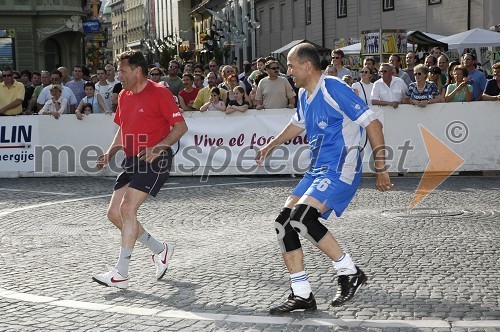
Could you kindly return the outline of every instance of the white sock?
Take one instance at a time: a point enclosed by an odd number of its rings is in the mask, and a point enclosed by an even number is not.
[[[162,252],[165,248],[165,244],[159,241],[150,234],[145,230],[144,230],[143,234],[137,238],[137,241],[149,248],[154,254],[158,254]]]
[[[312,291],[307,275],[304,270],[300,272],[292,274],[290,274],[291,285],[294,295],[307,299]]]
[[[349,254],[344,252],[344,253],[340,258],[340,259],[336,261],[332,261],[334,267],[337,272],[338,275],[348,275],[357,273],[357,270],[353,261]]]
[[[131,257],[133,250],[133,248],[121,247],[119,257],[115,267],[118,271],[123,277],[127,277],[128,275],[129,265]]]

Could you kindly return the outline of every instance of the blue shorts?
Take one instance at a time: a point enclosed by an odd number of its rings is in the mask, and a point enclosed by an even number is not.
[[[164,184],[168,179],[173,157],[171,148],[164,151],[150,163],[141,160],[137,157],[125,157],[122,163],[123,172],[118,175],[114,188],[114,190],[118,190],[128,184],[130,188],[133,188],[147,193],[154,197],[155,197]]]
[[[339,179],[340,174],[327,172],[323,173],[313,174],[306,172],[303,178],[291,193],[299,197],[305,195],[313,197],[322,203],[326,201],[326,206],[330,209],[322,215],[322,218],[327,219],[333,210],[338,218],[347,207],[354,196],[359,186],[361,179],[361,173],[357,173],[354,178],[352,184],[345,183]]]

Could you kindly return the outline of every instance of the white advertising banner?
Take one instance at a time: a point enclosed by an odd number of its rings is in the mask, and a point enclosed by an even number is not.
[[[174,159],[173,175],[199,175],[206,176],[210,175],[279,174],[302,174],[307,170],[309,163],[309,146],[304,133],[274,150],[271,156],[267,158],[262,167],[258,167],[254,159],[258,149],[266,144],[279,133],[289,122],[295,110],[283,109],[275,110],[253,111],[245,113],[236,113],[229,116],[222,116],[217,112],[187,112],[183,114],[189,127],[188,132],[183,136],[179,145],[173,149],[177,152]]]
[[[39,143],[39,129],[38,122],[36,117],[13,117],[3,116],[0,122],[0,172],[25,171],[33,171],[35,167],[35,156],[34,147]]]
[[[376,107],[377,111],[383,112],[384,131],[387,148],[387,165],[392,173],[423,172],[429,167],[439,168],[444,164],[448,165],[448,159],[458,160],[456,171],[500,170],[500,140],[497,127],[500,121],[499,102],[472,102],[468,103],[446,103],[432,104],[425,108],[418,108],[412,105],[401,105],[396,109],[388,107]],[[305,133],[276,148],[265,161],[263,167],[259,167],[254,160],[257,150],[279,133],[289,122],[295,110],[285,109],[270,110],[255,110],[227,115],[222,112],[183,112],[189,129],[178,145],[173,147],[176,154],[173,162],[172,175],[193,175],[205,177],[213,175],[302,174],[309,168],[309,148]],[[120,165],[123,154],[119,154],[104,171],[96,169],[95,164],[96,157],[107,150],[118,128],[113,121],[113,117],[105,114],[93,114],[80,121],[73,115],[63,115],[57,120],[50,116],[34,116],[0,117],[0,177],[57,176],[114,176],[121,171]],[[372,152],[368,143],[364,151],[363,173],[372,172],[369,161]]]

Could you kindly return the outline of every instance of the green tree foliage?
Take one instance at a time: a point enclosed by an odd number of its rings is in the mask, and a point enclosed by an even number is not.
[[[173,59],[175,59],[176,52],[176,48],[174,47],[168,47],[164,44],[160,49],[160,59],[159,61],[162,68],[168,68],[169,62]]]

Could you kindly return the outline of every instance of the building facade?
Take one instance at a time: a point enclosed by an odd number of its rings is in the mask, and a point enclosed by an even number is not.
[[[86,16],[84,9],[87,2],[79,0],[51,0],[47,1],[27,0],[2,0],[0,4],[0,59],[0,69],[7,65],[20,70],[28,69],[32,71],[45,69],[50,71],[60,65],[70,67],[83,62],[82,53],[83,38],[81,17]]]
[[[104,48],[104,52],[105,63],[113,63],[113,44],[112,31],[111,4],[112,0],[107,0],[107,2],[102,6],[100,15],[99,16],[102,26],[103,35],[105,40],[102,44]]]
[[[174,49],[183,61],[206,63],[211,57],[217,57],[226,63],[233,63],[241,67],[243,61],[267,55],[294,40],[306,39],[330,49],[335,48],[339,40],[359,40],[362,31],[381,29],[400,29],[425,31],[442,35],[449,35],[477,27],[487,29],[498,25],[500,21],[500,11],[496,0],[125,0],[108,0],[103,2],[102,20],[109,21],[107,44],[98,43],[99,53],[105,52],[105,62],[113,62],[117,55],[129,49],[141,50],[146,54],[150,63],[157,63],[163,46]],[[82,18],[90,16],[99,0],[0,0],[0,69],[6,65],[13,66],[17,69],[50,70],[60,65],[68,67],[86,62],[88,42],[82,28]]]
[[[128,38],[126,32],[127,23],[125,13],[124,4],[124,0],[110,0],[111,15],[112,45],[113,58],[126,50],[126,46]]]
[[[256,53],[260,55],[266,55],[294,40],[306,39],[328,48],[334,48],[335,42],[341,39],[359,39],[362,31],[366,30],[387,29],[395,29],[418,30],[443,35],[451,35],[474,28],[488,29],[500,22],[500,11],[497,0],[255,0],[255,14],[261,26],[257,34]]]
[[[128,0],[124,2],[124,11],[126,23],[125,32],[127,36],[127,40],[126,47],[132,50],[143,50],[143,44],[146,37],[146,25],[145,21],[146,17],[146,10],[143,0]]]
[[[253,0],[205,0],[195,2],[191,12],[194,21],[193,25],[194,33],[194,50],[197,55],[198,61],[203,60],[205,61],[211,57],[222,58],[223,63],[234,64],[241,67],[244,61],[252,59],[256,57],[255,47],[256,37],[256,31],[260,27],[260,23],[256,20]]]

